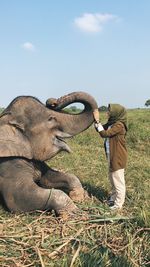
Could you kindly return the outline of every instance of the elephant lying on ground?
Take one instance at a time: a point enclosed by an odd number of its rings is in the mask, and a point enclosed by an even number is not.
[[[38,210],[54,210],[56,214],[60,216],[64,213],[73,213],[77,208],[73,200],[81,200],[84,196],[84,190],[78,178],[74,175],[60,172],[49,168],[45,161],[50,159],[61,151],[65,151],[70,152],[70,148],[63,139],[71,137],[87,129],[93,122],[93,110],[97,108],[97,104],[93,97],[86,93],[82,92],[74,92],[58,99],[48,99],[45,106],[36,98],[29,96],[21,96],[14,99],[4,111],[0,114],[0,192],[8,209],[13,212],[22,212]],[[63,111],[62,109],[70,104],[77,102],[84,104],[84,110],[78,114],[70,114]],[[64,188],[68,193],[63,192],[60,188]]]

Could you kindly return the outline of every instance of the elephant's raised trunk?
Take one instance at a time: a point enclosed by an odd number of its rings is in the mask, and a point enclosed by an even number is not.
[[[93,111],[98,108],[98,106],[94,98],[90,95],[84,92],[76,92],[69,94],[59,98],[60,99],[48,99],[46,103],[47,107],[56,111],[57,111],[57,116],[56,114],[57,119],[60,123],[62,130],[72,135],[75,135],[85,130],[93,123],[94,119],[93,115]],[[82,112],[77,114],[71,114],[63,111],[62,109],[69,105],[73,103],[78,103],[76,102],[84,104],[84,108]]]

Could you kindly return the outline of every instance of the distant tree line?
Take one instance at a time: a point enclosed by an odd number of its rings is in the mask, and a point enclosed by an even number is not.
[[[79,108],[78,108],[75,106],[70,106],[69,108],[65,108],[64,111],[71,113],[76,113],[74,114],[79,113],[83,110]],[[101,112],[106,112],[108,109],[108,107],[103,105],[104,106],[101,106],[97,109]],[[146,108],[147,107],[150,106],[150,99],[148,99],[145,103]],[[4,109],[5,108],[0,107],[0,114]]]
[[[78,113],[82,111],[82,109],[78,109],[76,106],[72,106],[69,108],[64,109],[68,112],[74,113]],[[103,105],[104,106],[101,106],[97,109],[101,112],[107,112],[108,111],[108,107]],[[145,103],[146,108],[147,107],[150,106],[150,99],[148,99]]]
[[[69,108],[65,108],[64,111],[71,113],[75,113],[73,114],[79,113],[83,110],[79,108],[78,108],[75,106],[70,106]],[[102,106],[97,109],[101,112],[103,112],[107,111],[108,108],[106,106]]]
[[[148,99],[145,103],[146,108],[147,107],[150,106],[150,99]]]
[[[0,107],[0,113],[5,109]]]
[[[102,111],[105,112],[108,110],[108,107],[104,106],[102,106],[97,109],[102,112]]]

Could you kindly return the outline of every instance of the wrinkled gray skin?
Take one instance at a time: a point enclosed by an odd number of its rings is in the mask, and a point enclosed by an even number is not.
[[[65,151],[70,152],[70,148],[63,139],[71,137],[87,129],[92,123],[94,119],[92,111],[98,107],[93,97],[83,92],[76,92],[57,99],[48,99],[45,106],[36,98],[29,96],[20,96],[13,100],[0,116],[0,192],[8,209],[13,212],[22,212],[38,210],[54,210],[59,217],[64,212],[70,213],[75,212],[77,208],[73,201],[83,199],[84,195],[84,190],[79,180],[75,175],[61,172],[49,168],[45,161],[49,160],[61,151]],[[84,110],[79,114],[70,114],[61,110],[68,105],[76,102],[81,102],[84,106]]]

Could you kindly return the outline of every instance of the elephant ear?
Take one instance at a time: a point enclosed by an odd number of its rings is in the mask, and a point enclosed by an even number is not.
[[[31,147],[29,142],[27,138],[23,133],[19,127],[16,127],[15,123],[9,124],[4,124],[0,126],[0,157],[8,157],[15,156],[24,157],[30,159],[32,159]]]

